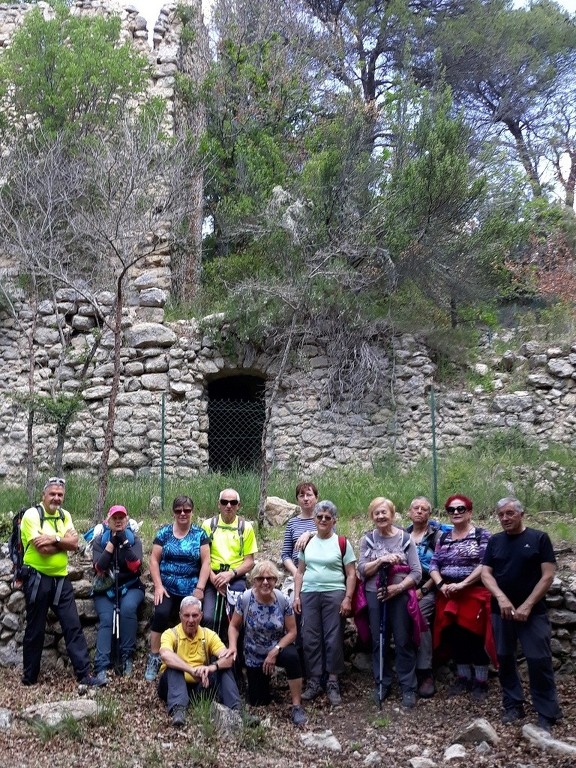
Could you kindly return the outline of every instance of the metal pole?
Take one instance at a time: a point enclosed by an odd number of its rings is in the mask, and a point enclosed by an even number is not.
[[[432,486],[433,506],[436,511],[438,508],[438,475],[437,460],[436,437],[435,408],[435,394],[434,387],[431,385],[430,394],[431,426],[432,434]]]
[[[160,489],[161,507],[164,511],[165,501],[165,393],[162,393],[161,400],[161,456],[160,479]]]

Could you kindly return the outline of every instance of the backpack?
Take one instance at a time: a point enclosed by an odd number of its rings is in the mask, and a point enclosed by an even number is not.
[[[24,513],[32,507],[25,506],[21,508],[19,512],[14,515],[12,519],[12,530],[8,545],[10,558],[13,564],[13,588],[17,589],[21,588],[23,581],[23,570],[25,550],[21,538],[21,523]],[[36,505],[35,508],[38,512],[40,524],[40,530],[42,530],[45,518],[45,512],[42,505]],[[60,508],[59,513],[59,521],[64,522],[64,513]]]
[[[244,541],[245,519],[239,515],[237,518],[237,529],[239,537],[240,545],[240,557],[244,557]],[[209,539],[209,543],[211,544],[213,540],[214,534],[218,526],[218,516],[213,516],[210,521],[210,525],[211,533]]]

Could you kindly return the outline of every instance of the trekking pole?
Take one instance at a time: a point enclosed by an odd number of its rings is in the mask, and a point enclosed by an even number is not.
[[[387,565],[382,565],[378,572],[378,582],[377,596],[380,603],[379,644],[379,687],[378,692],[379,708],[381,711],[384,695],[383,684],[384,662],[385,639],[386,633],[386,612],[387,606],[385,600],[387,594],[388,574]]]
[[[119,569],[118,550],[117,543],[115,543],[114,552],[115,597],[115,602],[113,615],[112,634],[114,653],[113,665],[115,674],[121,676],[123,669],[121,654],[120,633],[120,600],[119,577]]]

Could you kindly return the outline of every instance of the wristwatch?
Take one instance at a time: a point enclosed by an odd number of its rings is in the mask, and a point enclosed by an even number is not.
[[[430,589],[425,586],[422,586],[420,589],[422,595],[425,596],[429,593]]]
[[[55,536],[55,541],[57,544],[61,542],[61,537],[58,535]]]
[[[281,646],[277,644],[273,647],[279,652],[281,651]]]

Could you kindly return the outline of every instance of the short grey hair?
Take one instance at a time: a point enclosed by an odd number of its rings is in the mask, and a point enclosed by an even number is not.
[[[197,598],[193,596],[185,596],[181,602],[179,612],[182,613],[185,608],[190,606],[198,607],[202,612],[202,601]]]
[[[495,506],[495,511],[497,515],[500,510],[506,506],[513,506],[516,512],[522,514],[526,511],[522,503],[515,497],[509,496],[501,499],[497,502]]]
[[[314,515],[320,512],[324,511],[330,513],[333,518],[337,518],[337,508],[334,503],[328,500],[323,500],[316,504],[313,511]]]

